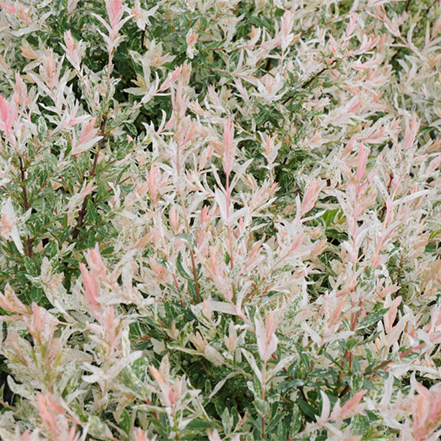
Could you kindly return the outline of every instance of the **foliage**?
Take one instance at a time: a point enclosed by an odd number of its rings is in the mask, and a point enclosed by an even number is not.
[[[116,440],[126,441],[381,440],[436,441],[441,435],[441,305],[441,259],[437,248],[441,237],[441,137],[441,6],[434,0],[229,0],[5,0],[0,6],[0,325],[0,437],[3,441]]]

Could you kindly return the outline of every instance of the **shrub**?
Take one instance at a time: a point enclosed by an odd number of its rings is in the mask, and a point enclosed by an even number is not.
[[[0,436],[3,441],[70,440],[245,440],[437,440],[441,433],[440,343],[441,339],[440,275],[441,111],[441,7],[437,1],[217,0],[67,0],[6,0],[1,4],[0,77],[0,199],[0,320]]]

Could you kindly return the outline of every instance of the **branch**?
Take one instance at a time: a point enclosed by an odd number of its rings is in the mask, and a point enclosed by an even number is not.
[[[337,60],[332,60],[332,61],[328,66],[323,68],[316,74],[311,78],[303,84],[301,86],[302,89],[305,89],[316,79],[327,70],[333,66],[336,61]],[[282,105],[286,105],[290,100],[294,98],[294,95],[291,95],[282,102]]]
[[[100,135],[102,136],[98,143],[98,149],[96,153],[90,174],[91,179],[93,180],[95,176],[98,159],[104,137],[104,134],[107,121],[107,116],[104,116],[101,126],[101,131]],[[72,234],[72,238],[75,240],[78,238],[79,232],[82,226],[83,226],[84,218],[87,213],[87,208],[88,194],[84,199],[81,209],[79,213],[77,224]]]
[[[26,178],[26,172],[21,156],[19,159],[22,183],[21,184],[23,196],[23,205],[26,213],[28,211],[30,207],[28,199],[27,190],[26,184],[24,183]],[[32,239],[28,236],[27,235],[26,244],[26,252],[27,256],[31,259],[33,258],[33,243]]]

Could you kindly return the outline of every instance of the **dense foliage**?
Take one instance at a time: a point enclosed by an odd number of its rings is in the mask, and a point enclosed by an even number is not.
[[[267,441],[322,440],[349,441],[382,440],[435,441],[441,436],[441,259],[438,246],[441,238],[441,6],[438,0],[19,0],[0,3],[0,438],[4,441],[154,440]]]

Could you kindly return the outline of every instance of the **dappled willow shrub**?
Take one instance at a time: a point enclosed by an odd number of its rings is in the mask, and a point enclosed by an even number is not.
[[[216,0],[100,0],[5,0],[0,6],[0,389],[0,436],[3,441],[156,440],[318,440],[353,441],[388,439],[436,441],[441,433],[440,345],[441,339],[440,179],[441,69],[441,8],[438,1]]]

